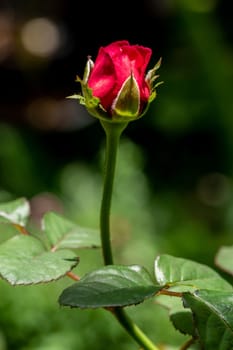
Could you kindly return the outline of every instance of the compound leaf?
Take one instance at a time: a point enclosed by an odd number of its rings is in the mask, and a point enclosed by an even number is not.
[[[25,226],[29,217],[30,213],[30,206],[28,201],[24,198],[20,198],[15,200],[6,202],[4,203],[0,203],[0,223],[10,223],[17,224],[21,226]]]
[[[147,298],[152,297],[155,293],[161,289],[161,287],[155,285],[146,269],[137,265],[128,266],[120,265],[109,265],[102,268],[86,274],[80,281],[65,289],[59,298],[60,305],[73,307],[84,308],[115,307],[121,307],[141,303]]]
[[[184,291],[201,289],[220,290],[229,290],[233,291],[233,287],[225,280],[215,271],[209,267],[203,264],[198,263],[191,260],[175,257],[168,255],[161,255],[156,258],[155,263],[155,277],[159,285],[166,285],[169,287],[180,286],[179,291]]]
[[[186,292],[183,296],[184,305],[192,310],[196,332],[201,345],[201,348],[205,350],[211,350],[215,349],[222,350],[233,350],[233,292],[202,290],[194,293]]]
[[[93,248],[100,247],[100,236],[98,231],[93,229],[87,228],[82,227],[53,212],[49,212],[44,215],[43,221],[43,228],[51,246],[54,251],[60,249],[69,248],[73,249],[80,248]]]
[[[68,250],[62,250],[55,252],[46,251],[41,241],[31,236],[21,235],[17,235],[0,245],[0,276],[13,285],[22,285],[35,284],[53,281],[62,277],[73,268],[77,265],[78,261],[73,252]]]

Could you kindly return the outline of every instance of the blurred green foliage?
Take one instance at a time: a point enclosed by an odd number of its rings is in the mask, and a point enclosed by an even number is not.
[[[159,12],[157,2],[148,1],[148,6],[156,13],[150,28],[159,16],[167,33],[161,34],[165,42],[160,43],[163,59],[159,73],[164,83],[158,89],[158,96],[145,117],[138,121],[130,124],[124,133],[120,144],[113,198],[112,215],[113,242],[116,261],[127,264],[142,264],[153,272],[153,261],[157,254],[164,253],[188,258],[214,266],[215,254],[221,245],[232,245],[233,237],[233,151],[232,86],[233,76],[231,32],[227,13],[217,13],[220,2],[212,0],[200,1],[188,1],[176,0]],[[98,228],[104,152],[104,135],[99,124],[95,121],[69,129],[48,129],[35,123],[8,123],[2,109],[1,115],[3,120],[0,125],[0,202],[24,196],[32,201],[32,225],[37,226],[44,210],[57,210],[81,225]],[[58,307],[57,299],[63,288],[72,283],[69,278],[47,285],[24,287],[11,287],[4,281],[0,280],[0,350],[55,350],[91,349],[102,350],[106,348],[125,350],[135,349],[135,345],[124,332],[109,313],[103,310],[87,311],[72,310]],[[150,300],[141,305],[129,308],[129,312],[156,343],[165,343],[176,349],[186,338],[173,329],[168,318],[168,312]],[[77,253],[80,257],[80,264],[75,270],[80,276],[91,269],[103,265],[100,250],[90,251],[81,250]],[[155,55],[154,60],[158,60],[156,43],[159,32],[142,33],[140,39],[152,47]],[[42,68],[30,76],[33,65],[33,59],[30,68],[25,74],[28,80],[34,81],[40,75]],[[136,40],[130,28],[125,39]],[[61,89],[62,99],[71,92]],[[9,104],[15,104],[12,91]],[[8,234],[2,225],[0,235]],[[17,104],[12,119],[17,119]],[[82,66],[75,64],[75,69],[82,70]],[[102,45],[101,36],[96,46]],[[115,33],[109,40],[115,40]]]

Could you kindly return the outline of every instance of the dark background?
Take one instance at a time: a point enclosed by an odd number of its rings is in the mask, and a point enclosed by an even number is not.
[[[103,46],[113,41],[122,39],[153,48],[153,55],[151,65],[162,56],[163,62],[160,71],[161,78],[165,83],[158,90],[158,98],[146,117],[136,123],[132,123],[125,133],[146,151],[148,172],[152,184],[157,190],[169,186],[183,190],[188,186],[190,188],[201,174],[211,172],[231,172],[231,156],[232,68],[232,32],[230,3],[226,1],[218,1],[194,2],[146,0],[137,2],[121,1],[114,3],[97,1],[93,2],[77,1],[32,1],[28,2],[8,1],[1,1],[2,43],[0,61],[1,90],[0,99],[0,119],[2,123],[16,127],[28,147],[35,151],[34,156],[42,157],[43,169],[38,179],[41,189],[52,186],[54,171],[68,161],[79,158],[92,160],[104,135],[96,122],[88,120],[87,127],[83,128],[84,121],[74,120],[73,112],[59,110],[59,103],[67,96],[79,91],[79,87],[75,81],[76,74],[82,75],[87,55],[96,56],[99,46]],[[28,21],[40,17],[46,18],[52,21],[60,32],[59,45],[53,54],[41,57],[26,49],[22,41],[22,29]],[[20,195],[25,194],[30,196],[38,191],[38,187],[23,188],[24,193],[11,181],[1,176],[1,186]],[[41,169],[40,160],[33,157],[35,166]],[[46,33],[42,30],[39,36],[46,38]],[[7,38],[4,45],[4,33]]]

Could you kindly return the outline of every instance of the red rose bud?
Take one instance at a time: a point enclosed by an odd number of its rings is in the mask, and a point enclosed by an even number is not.
[[[88,57],[83,79],[77,77],[77,81],[81,84],[82,90],[82,95],[73,95],[72,98],[78,98],[81,103],[85,105],[90,114],[100,119],[116,122],[125,122],[137,119],[147,112],[149,105],[156,96],[156,88],[160,83],[155,84],[155,79],[159,76],[155,73],[160,66],[161,60],[146,74],[146,70],[153,51],[149,48],[137,45],[131,45],[126,41],[117,41],[107,46],[100,48],[95,63]]]

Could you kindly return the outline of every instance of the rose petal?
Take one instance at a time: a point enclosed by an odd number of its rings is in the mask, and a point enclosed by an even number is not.
[[[105,51],[102,47],[100,49],[97,57],[92,71],[88,80],[88,85],[93,91],[93,95],[100,99],[102,105],[106,110],[110,108],[112,101],[111,90],[113,90],[116,82],[116,77],[115,68],[111,58]]]

